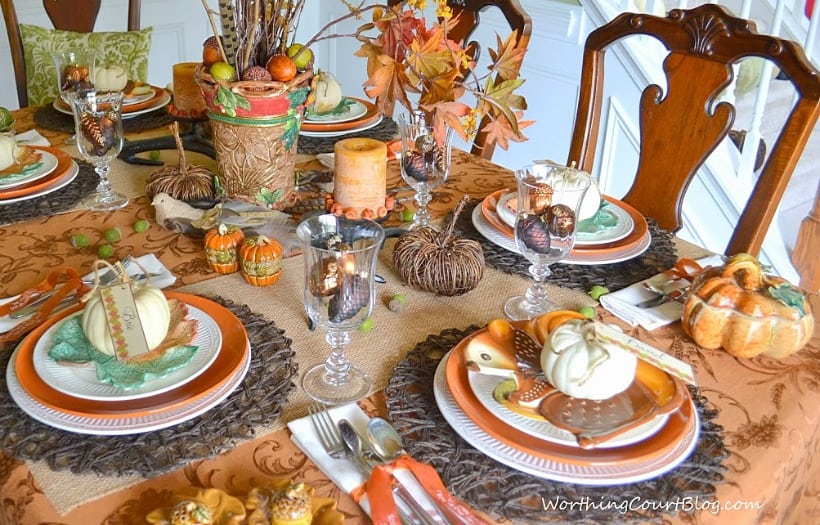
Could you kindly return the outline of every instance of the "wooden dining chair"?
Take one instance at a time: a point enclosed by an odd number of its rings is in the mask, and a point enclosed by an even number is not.
[[[450,27],[449,35],[451,39],[458,42],[462,41],[466,43],[465,47],[474,60],[478,60],[482,49],[480,41],[468,40],[480,26],[480,12],[495,7],[501,12],[510,27],[510,31],[517,30],[517,49],[527,49],[532,31],[532,20],[518,0],[448,0],[447,5],[453,9],[454,18],[457,17],[457,23]],[[484,128],[491,123],[489,117],[485,117],[479,124],[476,136],[471,147],[471,153],[488,160],[492,158],[495,148],[495,142],[488,142],[488,135]],[[402,3],[407,0],[389,0],[388,4],[392,6]]]
[[[82,0],[66,1],[42,0],[44,9],[55,29],[84,33],[88,33],[93,31],[101,5],[101,0]],[[19,103],[21,108],[28,106],[28,97],[26,77],[26,67],[22,35],[20,29],[16,11],[13,0],[0,0],[0,6],[2,10],[9,41],[13,67]],[[127,27],[129,31],[137,31],[140,27],[140,0],[128,0],[128,18]]]
[[[755,23],[734,16],[716,4],[705,4],[688,10],[672,9],[666,18],[643,14],[625,13],[591,32],[585,43],[579,101],[568,160],[588,172],[593,166],[603,105],[605,52],[615,43],[633,35],[647,35],[658,40],[669,51],[662,62],[668,88],[650,85],[643,90],[640,101],[640,149],[635,180],[623,200],[655,220],[665,230],[676,231],[682,226],[681,209],[685,192],[698,169],[731,129],[735,115],[735,106],[718,98],[733,79],[734,71],[732,64],[746,57],[758,56],[771,61],[795,87],[797,99],[770,151],[725,250],[726,255],[745,251],[757,256],[788,182],[820,114],[820,77],[798,44],[781,38],[756,33]]]

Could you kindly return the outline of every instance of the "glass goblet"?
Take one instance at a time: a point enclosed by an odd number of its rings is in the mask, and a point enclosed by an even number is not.
[[[342,404],[360,399],[369,393],[372,384],[366,372],[352,366],[344,351],[350,340],[350,332],[362,324],[371,314],[375,300],[374,278],[379,250],[384,238],[384,230],[376,223],[369,220],[352,220],[329,214],[304,219],[297,228],[296,234],[302,248],[305,268],[304,302],[307,315],[316,326],[326,330],[326,340],[331,348],[331,354],[324,363],[315,366],[306,372],[302,379],[302,387],[311,398],[329,405]]]
[[[99,93],[93,91],[71,93],[70,98],[74,115],[78,149],[81,155],[94,166],[99,178],[95,194],[88,198],[84,203],[87,208],[97,211],[107,211],[124,207],[129,202],[127,197],[114,191],[108,178],[111,160],[121,152],[123,145],[122,110],[123,95],[121,92]]]
[[[62,52],[56,52],[52,55],[56,70],[57,95],[62,102],[70,106],[70,95],[79,91],[89,90],[93,87],[91,81],[94,73],[95,55],[94,51],[76,50],[71,50]],[[76,134],[66,141],[66,143],[74,144],[76,140]]]
[[[589,175],[573,168],[543,164],[536,164],[516,170],[517,192],[517,210],[515,226],[515,241],[520,253],[532,263],[529,269],[533,282],[524,294],[509,299],[504,306],[505,314],[512,320],[527,320],[558,307],[548,299],[544,281],[551,274],[549,265],[566,258],[574,245],[580,206],[592,180]]]
[[[430,216],[427,206],[432,198],[431,190],[440,185],[447,179],[450,169],[452,137],[452,129],[445,127],[443,132],[437,132],[432,125],[427,124],[422,113],[417,112],[411,116],[400,115],[399,124],[401,135],[401,173],[403,178],[416,192],[417,209],[411,229],[430,225]]]

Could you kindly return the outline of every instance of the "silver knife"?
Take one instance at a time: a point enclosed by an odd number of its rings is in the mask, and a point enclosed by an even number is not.
[[[663,293],[658,293],[658,295],[649,299],[636,304],[635,306],[642,309],[655,307],[682,298],[687,293],[688,289],[686,288],[679,288]]]

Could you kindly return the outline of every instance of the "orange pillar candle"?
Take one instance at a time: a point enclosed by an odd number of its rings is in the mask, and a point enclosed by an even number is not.
[[[194,78],[195,70],[199,64],[196,62],[186,62],[173,65],[173,89],[174,93],[173,108],[172,114],[177,117],[186,118],[203,118],[206,113],[206,106],[205,101],[199,87]]]
[[[334,185],[333,200],[345,216],[352,218],[375,218],[386,215],[385,205],[387,162],[387,147],[384,142],[367,138],[350,138],[337,141],[334,148]]]

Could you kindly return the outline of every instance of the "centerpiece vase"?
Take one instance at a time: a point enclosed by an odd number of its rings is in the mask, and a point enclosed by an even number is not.
[[[264,81],[238,81],[222,86],[200,67],[195,74],[207,106],[216,156],[220,189],[227,198],[241,200],[275,209],[282,209],[292,204],[295,197],[295,160],[299,132],[313,72],[307,70],[288,82]]]

